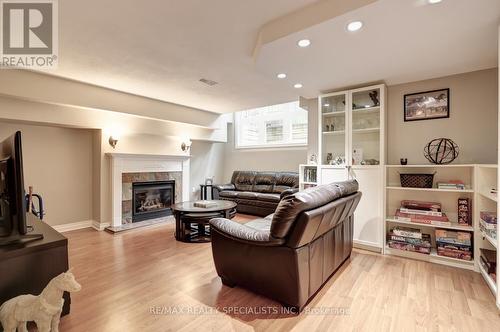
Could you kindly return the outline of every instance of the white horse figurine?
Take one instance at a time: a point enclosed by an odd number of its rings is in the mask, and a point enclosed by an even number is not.
[[[15,332],[17,327],[17,332],[28,332],[26,323],[33,320],[37,325],[39,332],[58,332],[58,328],[64,300],[62,297],[64,291],[71,292],[76,292],[80,290],[81,286],[75,279],[70,270],[52,279],[39,296],[29,295],[21,295],[7,301],[0,306],[0,321],[5,332]]]

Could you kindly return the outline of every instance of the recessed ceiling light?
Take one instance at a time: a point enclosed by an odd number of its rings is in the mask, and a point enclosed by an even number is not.
[[[442,2],[442,0],[428,0],[428,3],[431,4],[436,4]]]
[[[294,85],[294,88],[299,89],[303,87],[303,85],[299,83],[298,83]]]
[[[347,30],[351,32],[354,32],[359,30],[363,27],[363,23],[360,21],[352,21],[354,22],[350,22],[347,26]]]
[[[297,42],[297,45],[302,48],[304,48],[310,46],[311,42],[309,39],[302,39]]]
[[[286,78],[288,76],[284,73],[279,73],[278,75],[277,73],[277,78],[282,79]]]

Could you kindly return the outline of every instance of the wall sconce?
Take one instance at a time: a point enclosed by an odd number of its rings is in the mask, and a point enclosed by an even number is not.
[[[190,148],[192,143],[190,142],[188,143],[182,142],[181,147],[182,151],[185,152],[189,151]]]
[[[112,136],[110,136],[108,141],[110,146],[111,146],[114,150],[117,144],[118,140],[119,139],[116,139]]]

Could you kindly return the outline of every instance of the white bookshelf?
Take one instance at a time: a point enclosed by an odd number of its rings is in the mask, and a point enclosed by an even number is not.
[[[476,257],[475,251],[473,260],[469,261],[447,257],[437,255],[435,247],[435,229],[444,229],[471,232],[474,241],[476,232],[473,218],[473,225],[458,225],[458,198],[469,198],[474,204],[475,186],[475,172],[476,166],[471,164],[463,165],[452,165],[386,165],[385,205],[384,244],[384,254],[393,255],[471,270],[477,270]],[[450,218],[451,224],[425,224],[399,220],[393,216],[395,212],[400,206],[401,200],[416,200],[441,202],[443,211]],[[433,248],[430,255],[389,248],[386,235],[390,229],[399,225],[419,229],[423,232],[430,235]],[[423,188],[401,187],[400,173],[430,174],[435,172],[433,188]],[[463,190],[453,189],[439,189],[435,187],[437,182],[446,182],[452,180],[462,180],[467,188]]]
[[[308,187],[310,187],[318,185],[318,178],[319,174],[318,169],[318,165],[306,164],[302,164],[300,165],[299,166],[299,190],[303,190],[307,188]],[[316,172],[316,178],[311,178],[312,172],[311,174],[312,171]]]
[[[474,208],[474,216],[477,221],[475,224],[475,255],[477,262],[477,266],[481,274],[497,300],[497,303],[500,303],[500,296],[497,284],[493,279],[486,271],[480,263],[480,249],[498,250],[499,238],[495,239],[479,229],[480,211],[497,212],[498,208],[497,200],[498,202],[497,194],[492,193],[490,189],[497,188],[498,179],[497,177],[498,169],[497,165],[477,165],[476,170],[476,194]],[[496,275],[498,279],[499,268],[497,267]]]
[[[430,234],[433,247],[430,255],[423,254],[390,248],[387,244],[387,237],[384,236],[384,254],[413,259],[471,270],[480,273],[496,298],[497,305],[500,309],[500,290],[497,284],[480,263],[480,248],[495,250],[500,246],[500,241],[479,230],[480,211],[495,212],[499,211],[497,194],[490,191],[498,186],[497,165],[469,164],[453,164],[451,165],[386,165],[385,170],[385,193],[384,212],[386,216],[383,233],[387,234],[390,228],[399,225],[420,229],[424,233]],[[423,224],[407,221],[399,220],[393,216],[394,212],[399,206],[401,201],[405,199],[440,202],[451,223],[447,225],[437,225]],[[473,236],[473,261],[468,261],[440,256],[436,254],[434,232],[436,228],[472,232]],[[434,188],[412,188],[402,187],[400,183],[400,173],[434,173]],[[458,199],[462,197],[472,199],[472,225],[458,225]],[[462,180],[466,186],[466,190],[442,189],[435,188],[436,182],[446,182],[452,180]],[[500,271],[498,267],[496,273],[498,278]],[[497,250],[497,261],[499,256]]]

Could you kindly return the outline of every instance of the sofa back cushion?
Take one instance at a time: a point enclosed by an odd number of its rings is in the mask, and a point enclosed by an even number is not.
[[[299,180],[298,173],[294,172],[278,172],[280,173],[276,173],[276,182],[274,186],[274,192],[277,193],[281,193],[286,190],[292,188],[296,188],[299,184]]]
[[[309,188],[303,191],[287,196],[281,200],[275,212],[271,226],[271,235],[275,238],[285,238],[288,234],[294,223],[301,212],[312,210],[325,205],[339,198],[350,195],[358,191],[358,184],[356,180],[349,180],[351,181],[340,182]]]
[[[254,192],[265,193],[271,193],[273,192],[276,180],[276,173],[274,172],[257,172],[256,177],[255,175],[253,190]]]
[[[236,190],[241,191],[252,191],[253,189],[254,181],[256,174],[256,172],[252,171],[234,171],[233,174],[231,183],[232,182],[235,186]]]

